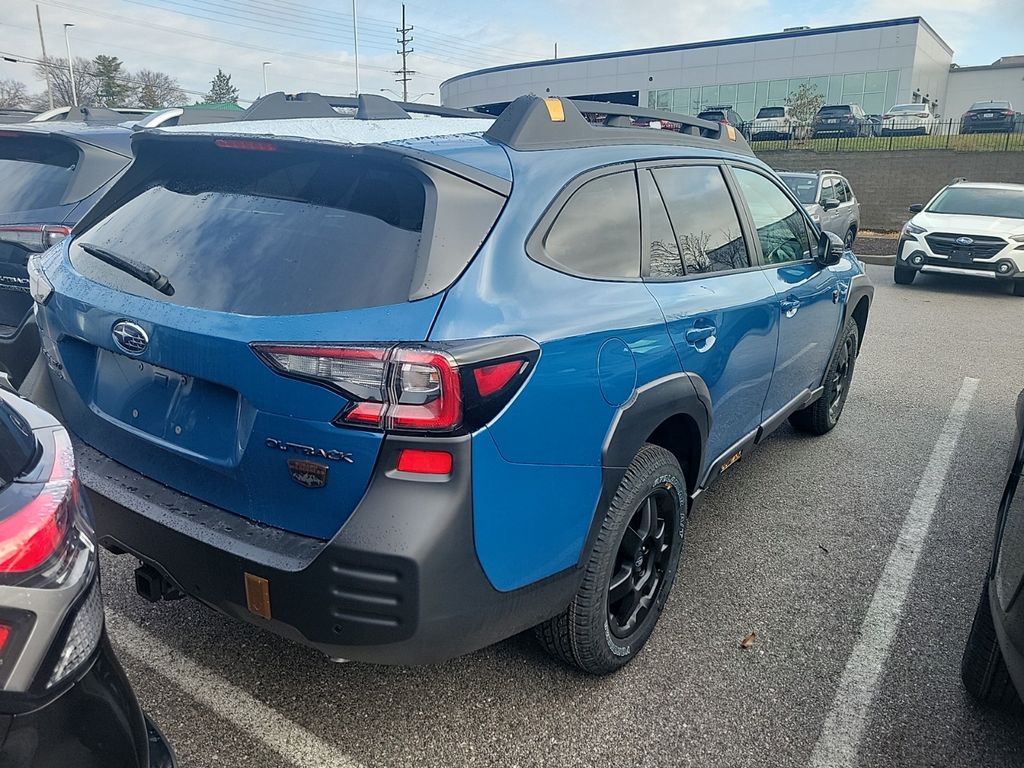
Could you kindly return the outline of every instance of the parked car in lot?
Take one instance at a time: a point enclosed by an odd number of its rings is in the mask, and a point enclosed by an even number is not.
[[[16,768],[47,768],[58,766],[81,768],[173,768],[174,756],[158,730],[143,713],[105,635],[97,550],[87,503],[79,487],[69,435],[52,416],[6,389],[0,389],[0,765]]]
[[[712,106],[706,107],[698,114],[698,118],[733,126],[743,135],[747,135],[746,128],[742,116],[733,109],[731,105],[725,105],[721,106]]]
[[[860,220],[860,205],[848,180],[836,171],[828,170],[821,170],[812,172],[780,172],[779,176],[801,203],[812,219],[824,231],[832,232],[842,239],[846,248],[852,248],[859,230]]]
[[[931,110],[930,105],[917,103],[919,104],[898,104],[890,108],[882,118],[881,135],[912,134],[930,135],[938,120]]]
[[[750,136],[751,140],[792,139],[798,137],[798,126],[789,106],[775,106],[771,107],[763,107],[759,110],[750,127]]]
[[[813,138],[836,136],[851,137],[869,136],[872,132],[871,124],[861,106],[856,104],[824,105],[817,112],[813,122],[812,131]]]
[[[53,118],[46,122],[28,122],[0,127],[0,250],[0,370],[6,371],[15,385],[19,384],[38,354],[39,337],[31,311],[32,305],[26,268],[28,257],[60,241],[130,162],[130,129],[116,125],[125,119],[121,114],[102,109],[85,109],[70,117],[70,122]]]
[[[43,391],[81,442],[102,544],[142,560],[137,585],[149,599],[180,590],[218,610],[318,648],[330,657],[386,663],[428,663],[460,655],[532,627],[550,653],[592,674],[610,673],[635,657],[652,633],[674,581],[692,501],[785,421],[816,435],[835,427],[848,396],[874,289],[835,235],[820,234],[788,189],[728,125],[624,105],[522,96],[498,117],[383,99],[276,95],[252,106],[253,115],[305,117],[138,132],[133,165],[61,246],[33,259],[32,279],[53,395]],[[682,127],[693,133],[589,123],[580,110]]]
[[[996,101],[985,101],[975,102],[961,118],[960,134],[985,133],[999,132],[1006,133],[1013,132],[1017,126],[1019,118],[1009,101],[1000,100]]]
[[[1009,470],[997,516],[995,544],[962,662],[962,679],[969,693],[982,702],[1000,705],[1010,704],[1024,692],[1024,484],[1020,481],[1024,470],[1024,390],[1016,403],[1016,429]]]
[[[919,272],[929,272],[986,277],[1011,283],[1015,295],[1024,297],[1024,184],[970,182],[958,180],[944,188],[925,205],[913,204],[909,209],[914,215],[903,228],[898,245],[894,276],[895,283],[911,284]]]

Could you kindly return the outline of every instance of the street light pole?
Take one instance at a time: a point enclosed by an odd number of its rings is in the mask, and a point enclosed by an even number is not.
[[[70,80],[72,107],[77,106],[78,102],[75,81],[72,56],[69,39],[69,28],[76,26],[72,23],[66,23],[63,25],[64,29]]]
[[[357,0],[352,0],[353,29],[354,43],[355,79],[355,93],[358,97],[360,91],[359,52],[358,22],[357,11]]]
[[[52,111],[54,105],[52,83],[52,79],[50,71],[50,64],[46,53],[45,40],[43,34],[43,29],[41,19],[41,13],[39,5],[37,3],[36,8],[37,23],[39,34],[43,60],[49,107]]]
[[[268,93],[267,76],[267,67],[273,63],[268,61],[262,62],[263,74],[263,96],[266,96]]]

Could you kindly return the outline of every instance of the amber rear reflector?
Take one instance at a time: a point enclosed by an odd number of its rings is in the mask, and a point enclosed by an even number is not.
[[[267,579],[246,572],[244,576],[247,607],[251,613],[265,619],[271,619],[271,610],[269,590],[269,583]]]
[[[736,141],[736,135],[737,135],[735,127],[731,125],[726,126],[728,138],[731,141]]]

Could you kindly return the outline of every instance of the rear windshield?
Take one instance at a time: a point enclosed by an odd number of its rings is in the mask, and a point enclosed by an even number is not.
[[[0,214],[14,213],[48,208],[60,205],[64,194],[70,183],[79,159],[78,150],[69,142],[45,136],[28,136],[0,130]]]
[[[850,107],[846,105],[837,105],[833,106],[825,106],[821,108],[818,113],[819,116],[831,117],[849,115],[852,111]]]
[[[71,249],[71,261],[81,274],[121,291],[191,307],[250,315],[306,314],[407,302],[424,224],[426,190],[419,174],[393,163],[356,156],[298,150],[280,144],[273,152],[195,146],[188,151],[190,162],[165,164],[135,197],[77,237]],[[154,268],[170,280],[174,293],[169,297],[82,250],[82,242]]]
[[[717,110],[701,112],[698,116],[699,118],[714,121],[721,121],[725,119],[725,115],[724,112]]]
[[[818,184],[818,177],[813,177],[784,174],[780,174],[780,177],[786,185],[794,194],[801,203],[806,204],[815,203]]]
[[[975,103],[971,106],[971,110],[984,110],[988,109],[997,110],[1008,110],[1011,104],[1007,101],[992,101],[990,102],[979,102]]]
[[[1024,219],[1024,190],[1016,190],[981,188],[951,187],[943,190],[926,211],[938,213]]]
[[[785,116],[785,109],[782,107],[766,107],[759,110],[756,118],[781,118]]]
[[[927,111],[927,107],[922,104],[908,104],[906,105],[895,105],[888,111],[893,112],[907,112],[914,113]]]

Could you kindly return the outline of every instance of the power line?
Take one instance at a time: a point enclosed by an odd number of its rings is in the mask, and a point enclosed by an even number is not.
[[[413,39],[409,34],[413,29],[413,25],[406,26],[406,16],[405,5],[403,2],[402,7],[402,18],[401,27],[396,29],[400,36],[398,41],[402,48],[397,53],[401,56],[402,62],[402,67],[393,73],[400,76],[396,79],[396,83],[401,83],[403,98],[403,102],[408,102],[408,85],[411,80],[411,75],[415,74],[415,71],[408,68],[407,56],[415,51],[409,45]]]

